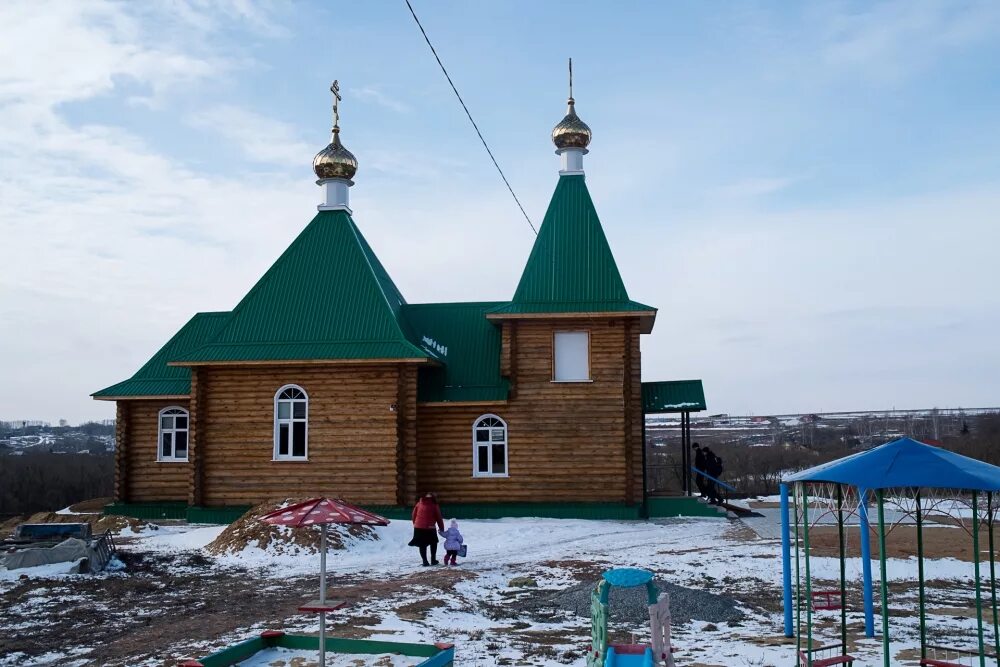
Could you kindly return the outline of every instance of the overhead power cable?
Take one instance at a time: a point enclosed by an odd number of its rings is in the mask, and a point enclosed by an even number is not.
[[[421,32],[427,44],[471,123],[489,156],[513,198],[533,232],[537,235],[537,231],[492,152],[450,76],[415,12],[410,0],[404,0],[413,18]]]

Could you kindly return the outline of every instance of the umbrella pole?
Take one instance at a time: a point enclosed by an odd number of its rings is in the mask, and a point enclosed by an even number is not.
[[[326,593],[327,589],[326,580],[327,533],[327,524],[321,524],[321,531],[320,558],[320,605],[326,604]],[[321,611],[319,615],[320,619],[319,650],[319,661],[320,667],[325,667],[326,639],[325,616],[325,612]]]

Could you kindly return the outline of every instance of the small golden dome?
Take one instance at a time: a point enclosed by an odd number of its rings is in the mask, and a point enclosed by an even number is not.
[[[571,96],[568,100],[568,107],[566,116],[553,128],[551,138],[557,149],[576,148],[586,149],[592,138],[592,132],[588,125],[579,118],[575,111],[575,101]]]
[[[315,156],[313,162],[313,168],[316,175],[320,180],[327,179],[340,179],[351,180],[357,171],[358,162],[355,156],[342,145],[339,136],[340,128],[334,125],[333,132],[333,138],[330,144]]]

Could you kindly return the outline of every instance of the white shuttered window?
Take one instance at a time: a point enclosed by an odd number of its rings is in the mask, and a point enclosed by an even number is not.
[[[553,380],[558,382],[591,381],[589,359],[589,331],[574,331],[572,332],[555,332],[553,343]]]

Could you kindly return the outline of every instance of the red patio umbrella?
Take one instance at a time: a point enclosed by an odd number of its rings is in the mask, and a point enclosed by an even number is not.
[[[320,616],[320,632],[319,653],[320,665],[325,665],[325,612],[336,610],[345,604],[341,601],[326,601],[326,574],[327,532],[329,524],[363,525],[384,526],[389,525],[389,520],[338,499],[320,497],[276,510],[262,516],[261,520],[268,524],[292,527],[299,527],[319,525],[321,529],[320,558],[320,595],[317,601],[300,607],[300,611],[318,612]]]

